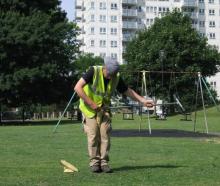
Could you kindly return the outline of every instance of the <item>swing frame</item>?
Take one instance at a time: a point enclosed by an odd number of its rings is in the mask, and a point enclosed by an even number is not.
[[[209,133],[208,126],[207,115],[204,100],[203,91],[203,87],[202,85],[203,83],[208,92],[218,111],[220,111],[205,81],[201,74],[201,72],[182,72],[164,71],[148,71],[142,70],[144,71],[139,71],[142,72],[142,91],[146,97],[150,97],[147,95],[146,78],[146,73],[151,74],[149,73],[168,74],[189,74],[196,75],[197,77],[196,97],[195,99],[196,99],[194,107],[195,112],[194,116],[193,125],[193,131],[196,132],[197,116],[197,112],[198,96],[200,90],[202,103],[203,108],[203,112],[205,128],[207,134]],[[149,113],[149,109],[147,113],[147,118],[149,134],[153,133],[152,132],[150,118]],[[142,116],[141,117],[139,127],[139,131],[141,130]],[[175,104],[173,103],[165,103],[168,105]]]

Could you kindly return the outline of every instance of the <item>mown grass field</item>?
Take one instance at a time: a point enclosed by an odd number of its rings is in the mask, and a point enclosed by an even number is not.
[[[27,123],[27,126],[0,126],[0,186],[16,185],[23,186],[114,186],[134,186],[149,185],[162,186],[166,185],[206,186],[215,186],[220,185],[220,137],[211,133],[220,133],[220,115],[215,108],[210,108],[207,112],[210,135],[204,135],[205,129],[203,115],[202,111],[198,113],[198,120],[196,128],[197,133],[193,133],[193,126],[192,122],[186,121],[180,121],[181,116],[170,117],[165,121],[159,121],[151,118],[152,133],[151,137],[146,129],[147,125],[146,118],[143,119],[141,132],[138,131],[139,125],[139,118],[137,117],[133,120],[122,120],[122,116],[118,115],[113,118],[113,122],[112,145],[110,155],[110,164],[114,172],[111,174],[106,174],[102,173],[98,174],[91,173],[88,167],[87,144],[86,136],[82,131],[81,124],[76,122],[62,123],[58,128],[56,133],[51,133],[56,122],[52,122],[53,125],[47,125],[47,122],[42,123],[46,125],[31,124]],[[67,173],[63,173],[63,168],[59,163],[62,158],[74,164],[80,171],[73,174]]]

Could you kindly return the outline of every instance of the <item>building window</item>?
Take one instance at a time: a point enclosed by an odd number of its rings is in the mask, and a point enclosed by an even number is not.
[[[117,16],[111,16],[111,22],[117,22]]]
[[[205,11],[205,9],[199,9],[199,13],[200,15],[204,15]]]
[[[95,29],[96,28],[92,27],[90,29],[90,34],[94,34],[95,33]]]
[[[138,12],[142,12],[142,7],[140,5],[138,8]]]
[[[216,82],[212,83],[214,84],[214,88],[216,88]]]
[[[117,41],[111,41],[111,46],[112,48],[116,48],[117,46]]]
[[[90,41],[90,46],[94,46],[95,45],[95,41],[93,40]]]
[[[100,47],[106,47],[106,41],[104,40],[100,40]]]
[[[113,59],[117,59],[117,53],[111,53],[111,58]]]
[[[205,33],[200,33],[201,38],[202,37],[205,37]]]
[[[215,27],[215,21],[209,21],[209,27]]]
[[[146,25],[150,25],[154,23],[152,22],[155,20],[151,19],[146,19]]]
[[[117,3],[111,3],[111,10],[117,10]]]
[[[213,9],[209,9],[209,15],[215,15],[215,10]]]
[[[198,20],[196,19],[192,19],[192,24],[197,25],[198,24]]]
[[[106,22],[106,15],[100,15],[100,22]]]
[[[117,35],[117,28],[111,28],[111,35]]]
[[[214,4],[214,0],[209,0],[210,5],[211,4]]]
[[[139,17],[137,20],[138,24],[142,24],[142,21]]]
[[[91,4],[91,9],[95,9],[95,2],[92,1]]]
[[[100,30],[100,34],[106,34],[106,28],[105,27],[101,27]]]
[[[209,38],[211,39],[215,39],[215,33],[209,33]]]
[[[205,27],[205,21],[199,21],[199,27]]]
[[[204,3],[204,0],[199,0],[199,3]]]
[[[211,81],[210,84],[213,89],[217,88],[216,87],[216,82],[214,81],[215,82]]]
[[[158,10],[161,14],[162,11],[163,13],[168,12],[169,12],[169,8],[167,7],[159,7]]]
[[[106,3],[104,2],[100,2],[99,6],[100,4],[99,8],[100,7],[101,10],[105,10],[106,8]]]
[[[93,13],[91,16],[91,22],[94,22],[95,20],[95,15]]]
[[[150,11],[150,7],[147,6],[146,9],[146,13],[149,13]]]
[[[153,13],[154,8],[151,6],[150,9],[150,13]]]
[[[107,57],[106,56],[106,53],[100,53],[100,57],[103,58]]]

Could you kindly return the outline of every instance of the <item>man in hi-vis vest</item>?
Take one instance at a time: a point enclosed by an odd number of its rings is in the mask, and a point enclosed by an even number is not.
[[[74,89],[80,98],[80,109],[82,112],[85,119],[84,127],[84,131],[86,132],[88,140],[88,151],[90,159],[90,166],[92,172],[104,172],[108,173],[112,172],[108,164],[109,159],[108,155],[110,148],[111,117],[109,109],[110,103],[110,99],[113,92],[117,89],[121,93],[132,98],[133,100],[138,101],[147,107],[152,107],[154,104],[152,100],[148,100],[143,97],[139,95],[133,90],[126,85],[122,79],[119,74],[119,65],[117,61],[110,58],[105,58],[104,63],[106,64],[103,66],[94,66],[89,69],[77,83],[74,88]]]

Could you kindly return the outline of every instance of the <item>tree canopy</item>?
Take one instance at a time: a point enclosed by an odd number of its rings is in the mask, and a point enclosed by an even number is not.
[[[192,26],[190,17],[184,15],[175,9],[174,11],[161,18],[155,19],[155,23],[148,29],[141,31],[137,35],[128,45],[124,56],[127,62],[127,69],[134,71],[146,70],[149,71],[161,71],[184,72],[201,72],[204,77],[213,75],[218,71],[217,67],[220,63],[220,55],[216,46],[207,45],[207,38],[201,36]],[[175,77],[171,77],[171,74],[164,74],[166,73],[158,74],[156,73],[149,76],[151,80],[148,79],[148,88],[152,97],[154,95],[165,97],[170,97],[176,89],[182,90],[178,93],[182,96],[186,98],[188,93],[193,90],[196,77],[191,74],[183,74],[175,75]],[[134,79],[131,83],[135,84]]]
[[[78,70],[75,70],[75,74],[77,77],[79,79],[85,71],[89,69],[90,66],[101,65],[105,64],[104,63],[103,59],[100,57],[92,55],[94,54],[88,53],[84,53],[86,54],[81,54],[75,61],[73,65],[73,68]]]
[[[59,102],[68,98],[67,94],[71,91],[71,85],[74,77],[69,74],[72,69],[72,63],[79,51],[79,46],[76,40],[77,28],[75,24],[67,21],[66,14],[59,6],[60,2],[57,0],[42,1],[42,0],[33,1],[23,0],[0,0],[0,86],[0,90],[1,102],[7,104],[15,106],[20,105],[23,103],[40,103],[45,104]]]

